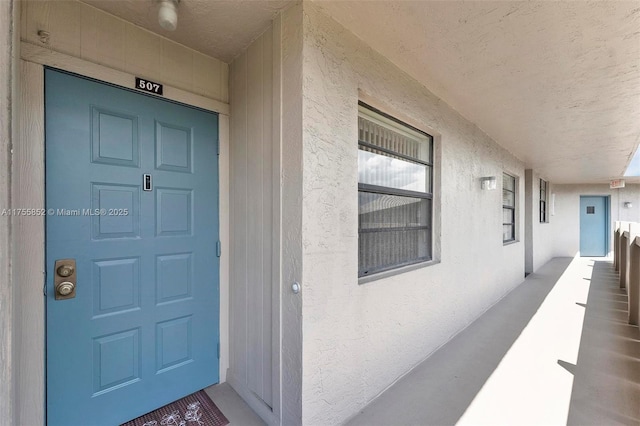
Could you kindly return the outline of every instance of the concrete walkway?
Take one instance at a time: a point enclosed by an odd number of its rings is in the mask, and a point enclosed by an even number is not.
[[[384,426],[417,425],[588,425],[640,424],[640,344],[638,328],[627,325],[626,293],[620,289],[610,261],[602,258],[578,258],[555,258],[532,274],[518,287],[481,317],[380,396],[350,421],[348,425]]]
[[[640,425],[640,336],[638,327],[628,325],[627,293],[619,288],[618,279],[610,262],[595,259],[587,305],[569,413],[568,423],[574,425],[608,425],[615,424]]]
[[[263,426],[267,425],[262,420],[242,399],[228,383],[223,383],[205,389],[207,394],[229,421],[229,426]]]

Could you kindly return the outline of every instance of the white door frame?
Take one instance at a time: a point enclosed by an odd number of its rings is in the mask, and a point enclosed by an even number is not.
[[[16,310],[14,327],[16,335],[16,357],[14,367],[18,372],[16,382],[17,417],[22,424],[45,425],[45,300],[43,296],[45,253],[45,218],[41,216],[15,216],[11,218],[12,230],[12,281],[16,293],[14,297]],[[21,42],[19,118],[17,125],[20,137],[18,141],[14,141],[11,175],[12,208],[44,209],[45,190],[44,121],[44,66],[49,66],[128,88],[134,88],[135,80],[134,75],[27,43]],[[220,201],[219,205],[220,239],[223,246],[229,248],[229,105],[222,102],[164,84],[164,96],[160,97],[219,113],[219,181]],[[220,381],[225,382],[229,361],[229,250],[223,250],[220,262]]]

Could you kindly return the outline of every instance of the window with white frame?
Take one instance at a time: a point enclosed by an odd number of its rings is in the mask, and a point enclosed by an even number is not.
[[[371,107],[359,103],[358,130],[359,267],[357,276],[362,277],[412,264],[428,261],[432,259],[433,171],[433,137]]]
[[[515,224],[516,216],[516,178],[503,172],[503,243],[515,241],[516,233],[516,228]]]
[[[540,182],[539,205],[540,213],[540,217],[539,221],[542,223],[548,222],[547,210],[548,190],[548,182],[540,178],[539,184]]]

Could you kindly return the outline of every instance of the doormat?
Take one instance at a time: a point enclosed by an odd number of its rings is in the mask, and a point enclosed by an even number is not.
[[[121,425],[122,426],[223,426],[230,424],[228,420],[211,400],[204,390],[197,392]]]

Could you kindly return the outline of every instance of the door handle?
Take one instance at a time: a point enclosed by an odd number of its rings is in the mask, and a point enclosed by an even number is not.
[[[75,284],[72,284],[74,283],[67,281],[66,281],[59,283],[56,287],[56,289],[57,295],[62,296],[69,296],[75,289]],[[57,297],[57,299],[59,298],[61,297]]]
[[[54,268],[55,268],[54,280],[55,298],[57,300],[62,300],[75,298],[76,294],[76,290],[77,276],[75,259],[62,259],[60,260],[56,260]]]

